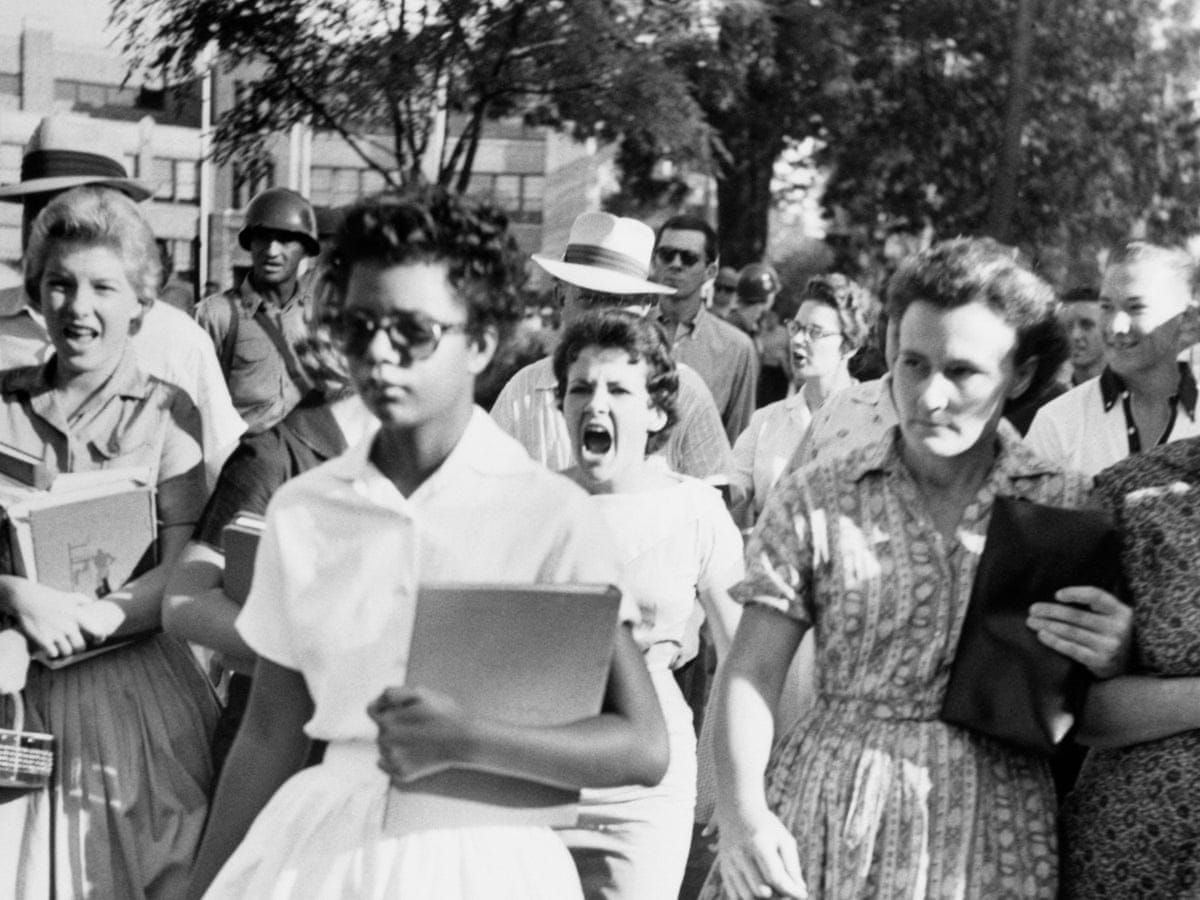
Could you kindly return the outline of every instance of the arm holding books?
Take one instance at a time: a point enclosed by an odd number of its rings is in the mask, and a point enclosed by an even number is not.
[[[426,689],[401,687],[387,689],[367,710],[379,726],[380,767],[396,781],[405,782],[452,767],[476,768],[568,786],[601,787],[631,784],[656,785],[666,770],[668,754],[665,728],[655,693],[643,661],[627,627],[620,624],[603,708],[599,715],[565,725],[545,727],[523,726],[466,716],[451,698]]]
[[[36,647],[52,657],[65,656],[84,649],[90,637],[96,636],[88,625],[116,628],[110,617],[96,614],[98,601],[81,593],[72,593],[41,585],[20,576],[0,574],[0,609],[14,616],[22,632]]]

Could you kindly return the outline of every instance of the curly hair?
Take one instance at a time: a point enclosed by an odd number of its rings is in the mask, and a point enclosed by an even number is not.
[[[552,358],[558,404],[561,410],[565,395],[569,368],[586,348],[619,349],[628,353],[630,362],[645,361],[647,369],[647,387],[651,404],[666,415],[665,427],[647,436],[646,454],[653,453],[664,445],[672,428],[678,420],[677,401],[679,382],[676,366],[664,333],[656,323],[628,310],[604,309],[585,313],[565,329]]]
[[[831,306],[837,314],[843,337],[843,350],[850,351],[859,349],[870,334],[876,312],[877,303],[872,294],[842,273],[819,274],[809,279],[800,297],[800,305],[809,300]]]
[[[1039,390],[1055,373],[1066,356],[1061,352],[1067,346],[1055,314],[1056,298],[1053,289],[1022,262],[1016,250],[989,238],[957,238],[941,242],[904,260],[890,280],[887,290],[887,314],[898,324],[909,306],[921,300],[945,311],[976,302],[984,303],[1016,332],[1015,363],[1020,365],[1037,356],[1038,362],[1030,390]]]
[[[508,338],[522,311],[517,289],[524,266],[516,244],[507,229],[507,216],[491,202],[465,198],[439,187],[422,186],[395,193],[384,193],[363,199],[348,208],[335,237],[327,263],[327,276],[333,288],[324,313],[334,313],[345,305],[347,287],[354,267],[361,264],[392,265],[427,263],[444,263],[449,283],[468,310],[467,331],[476,340],[488,329],[495,329],[502,344]]]
[[[127,278],[141,304],[146,307],[153,303],[160,290],[161,258],[152,229],[133,200],[114,189],[94,185],[78,187],[59,195],[45,206],[34,221],[24,259],[24,284],[29,298],[40,297],[40,283],[52,248],[60,244],[101,245],[113,250],[121,260]]]

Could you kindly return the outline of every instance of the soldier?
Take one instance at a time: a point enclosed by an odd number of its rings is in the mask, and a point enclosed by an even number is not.
[[[235,406],[253,434],[280,422],[311,388],[296,359],[295,348],[306,338],[311,300],[299,277],[302,262],[319,251],[316,217],[313,208],[303,196],[287,188],[270,188],[254,196],[247,208],[244,224],[238,235],[239,245],[251,254],[251,271],[233,289],[206,298],[197,306],[197,319],[213,340]]]

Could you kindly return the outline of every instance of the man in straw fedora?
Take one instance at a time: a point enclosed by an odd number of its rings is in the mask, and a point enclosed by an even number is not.
[[[654,231],[640,221],[603,212],[591,212],[578,215],[570,230],[567,247],[561,259],[535,253],[531,259],[554,278],[555,298],[560,305],[564,327],[587,310],[615,306],[634,307],[643,312],[653,296],[673,293],[673,288],[649,280],[651,256],[655,243]],[[502,390],[491,411],[494,420],[525,447],[532,457],[556,471],[572,465],[571,441],[565,420],[556,404],[555,377],[548,357],[520,369]],[[725,477],[732,468],[731,449],[715,403],[702,378],[688,366],[679,365],[678,421],[660,454],[674,471],[704,479]]]
[[[131,341],[139,362],[147,372],[186,391],[201,414],[203,451],[210,484],[246,427],[232,404],[211,340],[189,316],[168,304],[156,302],[148,309]],[[151,197],[151,187],[129,176],[121,160],[124,155],[107,141],[97,121],[78,116],[52,116],[42,119],[25,146],[19,182],[0,186],[0,201],[22,204],[22,248],[38,214],[55,197],[78,186],[96,185],[120,191],[139,203]],[[0,290],[0,367],[7,368],[41,364],[50,356],[51,345],[36,299],[28,297],[22,285]]]

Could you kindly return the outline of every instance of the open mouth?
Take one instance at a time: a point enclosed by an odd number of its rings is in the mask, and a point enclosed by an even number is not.
[[[62,329],[62,334],[69,341],[73,343],[86,343],[98,338],[99,334],[98,330],[78,324],[67,324]]]
[[[584,426],[582,434],[582,447],[588,454],[596,456],[603,456],[611,450],[613,445],[613,434],[605,427],[597,423],[589,423]]]

